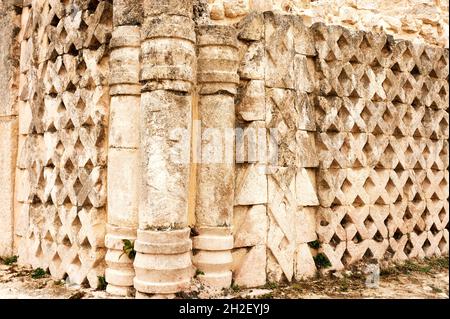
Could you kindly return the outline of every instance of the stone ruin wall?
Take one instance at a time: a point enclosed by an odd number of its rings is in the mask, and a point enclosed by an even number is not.
[[[317,22],[322,22],[329,24],[342,25],[352,30],[377,31],[383,31],[398,38],[424,42],[449,48],[448,31],[449,19],[448,15],[449,7],[449,0],[379,0],[375,1],[369,0],[204,0],[208,2],[213,23],[226,24],[234,23],[253,11],[273,11],[280,14],[292,14],[302,17],[305,24],[309,26]]]
[[[193,265],[203,273],[196,278],[208,285],[225,288],[233,282],[240,286],[255,287],[270,282],[299,280],[313,275],[317,270],[314,257],[321,254],[331,262],[331,269],[339,270],[365,257],[394,260],[448,254],[448,49],[442,48],[442,41],[414,42],[399,40],[378,31],[368,32],[320,23],[310,24],[307,19],[273,12],[240,14],[220,22],[201,5],[192,10],[192,2],[123,1],[39,0],[3,4],[1,22],[11,27],[2,44],[1,84],[3,89],[0,119],[2,185],[0,216],[0,255],[18,254],[20,263],[48,269],[54,277],[97,286],[98,276],[106,275],[109,293],[127,296],[135,287],[140,298],[152,293],[162,297],[189,288]],[[169,151],[180,138],[167,135],[174,128],[183,128],[192,133],[192,161],[206,154],[196,154],[196,138],[201,134],[194,120],[202,120],[202,127],[239,127],[248,136],[259,128],[267,129],[267,135],[256,137],[267,141],[270,129],[276,130],[277,165],[247,158],[249,144],[237,151],[238,163],[181,165],[170,162]],[[134,261],[122,254],[123,239],[134,241],[137,254]]]

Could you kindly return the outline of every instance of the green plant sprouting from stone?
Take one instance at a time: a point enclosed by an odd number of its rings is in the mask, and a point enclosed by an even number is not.
[[[123,239],[123,250],[122,248],[123,253],[119,256],[122,257],[123,255],[127,255],[129,259],[133,260],[135,258],[136,254],[136,252],[134,248],[134,242],[130,240],[126,239]]]

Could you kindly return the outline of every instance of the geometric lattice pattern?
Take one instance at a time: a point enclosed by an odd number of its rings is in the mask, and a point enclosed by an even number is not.
[[[382,34],[351,32],[341,27],[317,24],[312,27],[317,51],[316,68],[319,80],[315,107],[317,130],[316,140],[319,157],[318,192],[321,208],[317,217],[317,231],[323,252],[330,260],[334,268],[339,269],[364,257],[377,258],[389,257],[398,260],[444,254],[448,254],[448,138],[449,134],[448,93],[448,50],[414,44],[407,41],[396,42]]]
[[[22,16],[22,44],[21,69],[20,97],[22,102],[20,137],[21,141],[19,164],[22,182],[28,185],[19,185],[19,203],[29,208],[29,224],[23,240],[21,257],[36,267],[48,268],[53,276],[59,278],[68,277],[70,281],[80,284],[86,282],[93,286],[97,285],[97,276],[102,275],[105,254],[104,243],[106,220],[106,165],[108,110],[109,106],[108,80],[108,44],[112,27],[112,1],[62,1],[45,0],[32,2],[30,7],[25,7]],[[36,52],[27,57],[27,52]]]

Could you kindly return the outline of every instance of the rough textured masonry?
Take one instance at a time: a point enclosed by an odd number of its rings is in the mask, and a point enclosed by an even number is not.
[[[448,223],[449,51],[439,37],[414,36],[416,41],[405,40],[394,31],[368,31],[320,22],[309,24],[300,15],[275,13],[280,5],[261,1],[91,0],[12,0],[0,2],[0,24],[3,36],[0,42],[0,256],[18,255],[20,263],[48,269],[53,277],[96,286],[100,276],[106,276],[109,294],[142,297],[172,297],[175,293],[189,289],[194,277],[213,289],[232,285],[255,287],[270,282],[289,282],[313,276],[325,264],[338,271],[363,258],[402,260],[415,257],[448,255],[449,243]],[[206,133],[215,128],[221,129],[220,141]],[[215,152],[223,155],[220,163],[208,161]],[[438,21],[448,22],[448,15]]]

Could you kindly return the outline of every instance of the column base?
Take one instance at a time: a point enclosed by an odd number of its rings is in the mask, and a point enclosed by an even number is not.
[[[190,228],[186,228],[181,230],[165,231],[150,231],[138,230],[138,235],[135,247],[137,253],[134,264],[136,275],[134,279],[134,286],[139,294],[146,294],[166,296],[171,295],[189,288],[193,272],[191,257],[192,244],[189,237],[190,233]]]
[[[233,247],[233,237],[231,234],[231,229],[223,227],[203,227],[198,229],[199,236],[194,237],[193,242],[194,249],[198,249],[198,251],[194,257],[194,263],[197,268],[202,274],[198,275],[197,277],[200,282],[210,288],[215,289],[230,288],[232,281],[232,274],[231,269],[233,261],[231,251]]]
[[[107,225],[107,234],[105,238],[105,244],[108,249],[105,258],[107,265],[105,272],[105,278],[108,284],[107,288],[107,292],[112,295],[119,296],[131,296],[133,292],[133,279],[135,276],[133,265],[133,261],[127,255],[123,253],[124,244],[123,240],[135,241],[136,237],[136,228],[118,227],[110,225]]]

